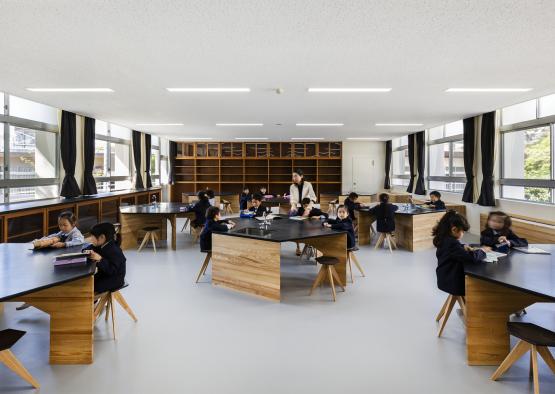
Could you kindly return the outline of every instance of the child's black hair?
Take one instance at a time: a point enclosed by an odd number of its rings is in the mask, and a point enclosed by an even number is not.
[[[438,191],[432,191],[428,194],[431,196],[434,196],[438,198],[439,199],[441,199],[441,193]]]
[[[348,216],[349,212],[348,208],[344,205],[339,205],[337,208],[337,212],[341,209],[345,211],[347,214]]]
[[[299,168],[297,169],[293,172],[297,174],[301,177],[305,176],[304,175],[304,171],[303,173],[302,169]]]
[[[207,209],[206,214],[206,219],[209,220],[214,220],[215,216],[219,214],[220,213],[220,209],[219,207],[211,206]]]
[[[77,220],[76,217],[72,211],[64,211],[60,213],[58,217],[58,221],[62,219],[64,219],[68,221],[72,226],[75,226]]]
[[[385,193],[381,193],[379,196],[379,199],[381,203],[388,203],[389,201],[389,194]]]
[[[434,236],[433,241],[434,246],[438,247],[445,239],[449,237],[453,238],[452,228],[454,227],[460,230],[468,231],[470,227],[466,218],[454,210],[448,210],[443,216],[438,223],[433,229],[432,234]]]
[[[301,201],[301,205],[309,205],[311,202],[310,198],[303,198]]]
[[[504,225],[502,229],[497,232],[503,236],[507,236],[512,225],[512,220],[510,216],[504,212],[502,211],[491,211],[488,215],[486,222],[485,228],[489,230],[489,222],[490,218],[494,216],[498,216],[502,218],[504,223]]]
[[[110,241],[115,239],[115,228],[113,224],[106,222],[102,222],[104,223],[99,223],[94,225],[90,230],[90,234],[97,238],[101,235],[104,235],[106,239],[106,242]]]
[[[215,194],[213,190],[211,189],[207,189],[205,193],[206,193],[206,194],[209,199],[213,199],[215,196]]]
[[[350,192],[352,193],[349,193],[348,198],[353,201],[357,199],[360,196],[356,193],[354,192]]]
[[[203,200],[208,200],[209,198],[206,192],[204,191],[199,191],[197,194],[198,199],[202,201]]]
[[[263,197],[261,193],[257,192],[258,193],[254,193],[252,197],[253,200],[262,201],[263,199]]]

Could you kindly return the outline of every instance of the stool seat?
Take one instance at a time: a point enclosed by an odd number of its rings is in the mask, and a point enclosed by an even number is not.
[[[157,231],[161,229],[158,227],[152,226],[148,226],[150,227],[145,227],[141,229],[144,231]]]
[[[200,249],[201,253],[209,253],[212,251],[210,250],[201,249],[201,251]]]
[[[323,265],[335,265],[339,263],[339,259],[335,257],[329,256],[320,256],[322,257],[317,257],[316,260],[319,263]]]
[[[356,246],[352,247],[354,248],[350,248],[346,249],[350,252],[357,251],[360,249]]]
[[[7,329],[0,331],[0,351],[3,351],[12,347],[20,338],[24,336],[26,332],[18,330],[12,329]]]
[[[517,322],[510,322],[506,324],[510,335],[511,335],[533,345],[540,346],[555,347],[555,332],[531,323]]]

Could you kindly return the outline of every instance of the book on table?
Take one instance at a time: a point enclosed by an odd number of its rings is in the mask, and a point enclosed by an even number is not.
[[[530,254],[551,254],[551,253],[543,249],[533,246],[528,246],[526,247],[514,247],[513,249],[523,253]]]
[[[62,254],[55,256],[54,261],[54,266],[64,266],[87,263],[88,253],[80,252],[76,252],[74,253],[68,253]]]

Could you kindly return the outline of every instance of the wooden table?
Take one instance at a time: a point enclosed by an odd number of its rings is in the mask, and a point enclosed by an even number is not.
[[[93,275],[97,266],[92,263],[69,267],[55,268],[53,264],[54,255],[82,250],[80,246],[63,249],[48,249],[36,251],[29,250],[30,244],[2,243],[0,247],[0,302],[25,302],[50,315],[50,353],[49,360],[51,364],[89,364],[93,362],[93,316],[94,286]]]
[[[120,207],[121,240],[121,245],[122,249],[137,248],[137,241],[143,228],[150,226],[160,227],[159,240],[167,240],[167,221],[169,221],[172,229],[171,240],[171,248],[176,251],[176,240],[177,234],[176,221],[177,217],[194,217],[194,213],[187,211],[189,204],[177,203],[160,203],[156,204],[130,205],[131,206]]]
[[[498,263],[490,263],[470,264],[465,267],[466,307],[467,361],[469,365],[498,365],[505,359],[510,349],[510,340],[506,325],[510,315],[537,302],[555,302],[555,245],[534,245],[551,252],[551,255],[541,255],[527,254],[512,250],[507,257],[500,258]],[[545,327],[553,331],[555,327]]]
[[[213,233],[212,242],[212,284],[271,300],[280,301],[281,295],[280,268],[281,264],[280,253],[282,243],[291,241],[303,243],[313,246],[325,255],[339,258],[339,262],[335,267],[344,285],[346,284],[347,236],[345,231],[335,231],[323,227],[320,220],[312,219],[297,221],[285,217],[274,220],[268,228],[269,232],[265,234],[260,233],[259,225],[260,221],[253,219],[233,219],[238,225],[229,232],[219,233]]]
[[[395,215],[395,240],[398,246],[411,251],[425,250],[433,247],[432,229],[445,213],[445,210],[439,210],[415,207],[410,207],[405,210],[406,204],[397,204],[399,208]],[[371,243],[370,234],[370,227],[375,220],[374,215],[370,214],[369,208],[361,208],[354,211],[357,219],[357,227],[358,241],[359,245],[367,245]]]

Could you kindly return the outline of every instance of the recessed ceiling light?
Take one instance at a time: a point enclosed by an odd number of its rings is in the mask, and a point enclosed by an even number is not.
[[[527,92],[532,90],[532,88],[449,88],[444,91],[447,92]]]
[[[225,127],[232,126],[263,126],[263,123],[217,123],[216,126],[221,126]]]
[[[391,88],[308,88],[308,92],[349,92],[353,93],[368,92],[389,92],[393,89]]]
[[[310,127],[340,127],[345,125],[342,123],[296,123],[296,126],[305,127],[303,126]]]
[[[250,88],[165,88],[170,92],[250,92]]]
[[[211,137],[179,137],[175,138],[178,140],[188,141],[192,141],[209,140],[213,140],[213,138]]]
[[[347,140],[377,140],[380,138],[374,137],[348,137]]]
[[[185,124],[181,123],[137,123],[136,126],[182,126]]]
[[[115,91],[109,88],[26,88],[26,90],[33,92],[113,92]]]
[[[291,140],[304,140],[302,141],[311,140],[324,140],[324,138],[322,137],[302,137],[304,138],[298,137],[292,137]]]
[[[423,124],[421,123],[377,123],[374,125],[379,126],[391,126],[395,127],[398,126],[402,127],[419,126],[423,126]]]
[[[235,137],[235,140],[268,140],[268,138],[266,137]]]

